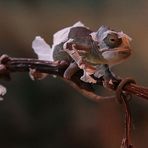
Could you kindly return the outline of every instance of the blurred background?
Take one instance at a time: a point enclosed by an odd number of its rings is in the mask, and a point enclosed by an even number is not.
[[[0,102],[0,147],[3,148],[86,148],[119,148],[123,136],[124,126],[124,121],[123,106],[118,104],[114,101],[101,101],[97,104],[89,100],[74,90],[60,79],[50,77],[41,81],[32,81],[29,77],[27,73],[16,73],[12,75],[12,80],[8,82],[1,80],[1,84],[7,85],[8,91],[4,101]],[[70,26],[76,22],[81,21],[93,30],[95,31],[102,25],[106,25],[116,30],[122,30],[133,38],[132,44],[133,54],[129,60],[113,68],[113,71],[123,77],[131,76],[136,79],[138,84],[148,86],[148,31],[148,2],[144,0],[137,1],[133,0],[126,0],[122,1],[112,0],[41,0],[4,0],[6,1],[0,0],[0,54],[7,54],[13,57],[36,57],[31,47],[32,40],[38,35],[42,36],[51,46],[52,42],[52,35],[57,31],[65,27]],[[148,148],[148,143],[147,139],[148,135],[148,101],[142,100],[134,97],[130,104],[133,117],[133,143],[136,148]]]

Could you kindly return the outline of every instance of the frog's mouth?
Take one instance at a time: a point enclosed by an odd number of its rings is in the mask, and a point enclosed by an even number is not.
[[[128,52],[130,52],[132,50],[128,47],[124,47],[124,48],[119,49],[121,48],[111,48],[113,49],[108,48],[100,49],[102,50],[99,52],[105,53],[103,52],[110,51],[117,51],[117,52],[121,51],[125,52],[123,51]]]
[[[126,49],[122,48],[123,49],[118,48],[113,48],[115,49],[103,49],[101,52],[100,50],[101,54],[99,52],[99,55],[92,55],[88,54],[90,55],[88,56],[84,59],[85,61],[94,65],[103,64],[115,64],[119,63],[128,58],[131,54],[131,50],[128,48],[124,48]]]
[[[113,48],[115,49],[103,49],[102,52],[102,56],[107,62],[107,63],[111,64],[109,63],[118,63],[128,58],[131,54],[131,49],[129,48],[121,48],[123,49],[117,48]]]

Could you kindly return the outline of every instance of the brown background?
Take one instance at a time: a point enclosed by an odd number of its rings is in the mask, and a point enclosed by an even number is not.
[[[42,81],[31,81],[27,73],[17,73],[12,75],[12,81],[8,82],[1,80],[1,83],[8,87],[8,92],[3,102],[0,102],[0,147],[5,148],[9,147],[20,148],[105,148],[119,148],[123,134],[124,126],[124,119],[122,106],[113,101],[100,101],[100,103],[96,104],[88,100],[72,89],[60,79],[55,79],[50,77]],[[62,0],[29,0],[22,0],[4,1],[0,0],[0,54],[6,53],[11,56],[18,57],[36,57],[31,48],[32,41],[36,35],[41,35],[51,46],[53,33],[64,27],[69,26],[80,20],[81,21],[95,31],[102,25],[107,25],[115,29],[123,31],[133,38],[132,45],[133,54],[129,60],[122,64],[121,64],[112,69],[122,77],[131,76],[136,79],[139,84],[148,86],[148,44],[148,2],[145,0],[136,1],[132,0],[117,1],[117,0]],[[134,97],[131,103],[131,108],[133,116],[133,142],[136,148],[148,148],[148,143],[147,139],[148,135],[148,102]]]

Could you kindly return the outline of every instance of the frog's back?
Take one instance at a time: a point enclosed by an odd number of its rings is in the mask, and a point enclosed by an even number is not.
[[[89,29],[85,27],[74,27],[73,29],[72,27],[69,33],[68,38],[69,40],[70,38],[73,39],[81,37],[87,37],[91,35],[89,34],[93,32]]]
[[[70,62],[72,61],[71,57],[63,50],[63,47],[64,43],[70,39],[78,40],[76,39],[81,38],[85,38],[90,37],[90,33],[92,33],[92,31],[85,27],[81,27],[83,26],[79,27],[75,27],[71,28],[68,34],[67,40],[64,42],[62,42],[58,44],[53,47],[54,48],[53,51],[53,57],[54,61],[60,60],[58,61],[64,60]]]

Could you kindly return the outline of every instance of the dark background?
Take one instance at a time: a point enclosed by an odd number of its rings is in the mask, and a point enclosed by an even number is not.
[[[78,93],[61,80],[58,78],[55,79],[51,77],[41,81],[31,81],[27,73],[16,73],[12,75],[12,80],[8,82],[1,80],[1,84],[7,85],[8,91],[3,102],[0,102],[0,148],[87,148],[119,148],[123,136],[124,124],[123,106],[113,101],[101,101],[97,104],[92,102]],[[57,31],[64,27],[69,26],[80,20],[81,21],[95,31],[102,25],[107,25],[115,29],[123,31],[133,38],[132,44],[133,54],[129,60],[113,68],[113,71],[123,77],[130,76],[136,79],[139,84],[144,85],[148,85],[148,65],[148,44],[148,2],[144,0],[137,1],[133,0],[126,0],[122,1],[112,0],[57,0],[20,0],[4,1],[0,0],[0,54],[4,53],[14,57],[36,57],[31,47],[32,41],[37,35],[42,36],[51,46],[52,42],[52,35]],[[147,139],[148,135],[148,102],[134,97],[131,103],[131,108],[133,116],[133,142],[136,148],[148,148],[148,143]]]

